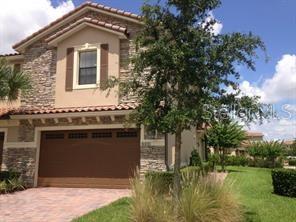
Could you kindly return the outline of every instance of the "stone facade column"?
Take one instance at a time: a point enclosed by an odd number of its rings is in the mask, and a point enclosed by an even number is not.
[[[158,139],[152,140],[154,139],[145,140],[144,135],[144,127],[141,127],[141,133],[140,156],[141,154],[140,161],[140,174],[143,175],[147,172],[150,171],[166,171],[165,155],[165,139]]]
[[[36,147],[25,148],[13,147],[7,147],[3,149],[2,170],[5,171],[15,171],[21,173],[21,177],[27,187],[33,187],[34,185],[34,181],[36,162]]]

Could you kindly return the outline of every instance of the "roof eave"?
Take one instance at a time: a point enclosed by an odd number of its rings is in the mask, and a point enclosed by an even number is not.
[[[119,32],[112,30],[86,22],[84,22],[76,26],[55,38],[51,39],[50,36],[46,42],[51,46],[57,46],[58,42],[59,42],[65,39],[70,36],[74,33],[75,33],[88,26],[91,27],[101,30],[103,30],[119,36],[120,39],[126,39],[128,38],[128,34],[127,33]]]
[[[13,49],[20,53],[24,51],[26,47],[27,47],[37,40],[45,36],[49,33],[56,29],[60,28],[63,25],[85,13],[86,11],[91,10],[99,12],[103,14],[111,15],[111,16],[120,18],[137,24],[143,24],[140,18],[135,18],[129,17],[127,16],[114,13],[101,9],[99,9],[95,7],[88,3],[85,3],[62,17],[56,20],[51,23],[30,36],[20,42],[15,44],[13,47]],[[35,36],[31,36],[34,35],[35,33]]]

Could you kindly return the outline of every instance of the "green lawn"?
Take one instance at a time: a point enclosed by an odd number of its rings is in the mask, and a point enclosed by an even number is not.
[[[262,222],[289,222],[296,221],[296,198],[292,198],[284,197],[277,195],[273,194],[273,190],[272,183],[271,174],[269,169],[256,168],[242,167],[229,167],[226,169],[230,171],[230,173],[227,177],[226,181],[233,183],[234,191],[238,193],[238,197],[244,206],[246,211],[246,215],[247,221]]]
[[[84,216],[77,219],[73,220],[73,222],[128,222],[129,215],[129,198],[122,198],[105,207],[96,210]]]
[[[246,214],[246,221],[251,222],[292,222],[296,221],[296,198],[292,198],[284,197],[273,194],[273,190],[270,171],[269,169],[242,167],[226,167],[230,172],[226,179],[226,183],[231,183],[234,191],[245,208]],[[93,222],[97,221],[104,222],[128,222],[129,214],[129,198],[123,198],[105,207],[94,211],[78,219],[74,220],[74,222]]]

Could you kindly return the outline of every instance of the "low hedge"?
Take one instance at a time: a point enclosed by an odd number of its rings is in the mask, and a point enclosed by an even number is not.
[[[289,160],[288,162],[289,166],[296,166],[296,159],[292,159],[294,160]]]
[[[226,165],[231,166],[247,166],[248,164],[248,158],[244,156],[227,156],[226,159]]]
[[[272,171],[272,181],[274,190],[274,194],[275,193],[279,195],[292,197],[296,197],[296,170],[288,169],[275,169],[273,170]]]

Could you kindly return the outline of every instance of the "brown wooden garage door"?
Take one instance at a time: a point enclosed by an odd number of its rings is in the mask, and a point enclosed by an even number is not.
[[[40,157],[39,161],[38,182],[38,186],[74,187],[97,187],[120,188],[124,188],[128,187],[130,177],[139,165],[140,159],[140,137],[138,129],[123,130],[122,129],[110,130],[91,130],[69,131],[60,131],[44,132],[41,134]]]

